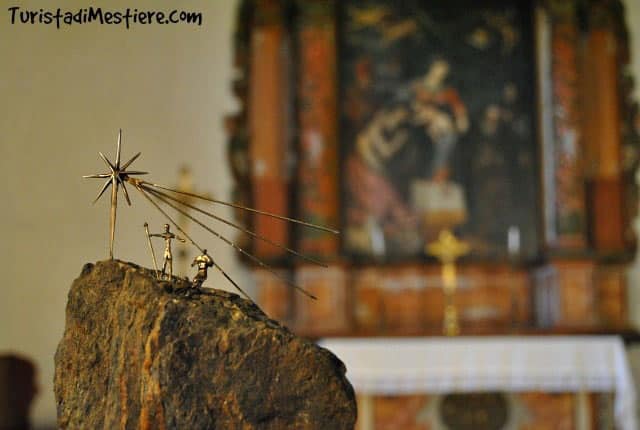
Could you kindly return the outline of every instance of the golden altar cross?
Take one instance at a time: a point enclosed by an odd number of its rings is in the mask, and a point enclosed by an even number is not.
[[[442,277],[445,302],[443,326],[443,331],[446,336],[456,336],[460,332],[457,309],[455,303],[455,292],[457,283],[456,274],[456,268],[455,264],[456,260],[470,251],[470,247],[468,243],[458,240],[449,229],[445,229],[439,233],[438,240],[429,244],[425,248],[427,254],[434,256],[442,263]]]

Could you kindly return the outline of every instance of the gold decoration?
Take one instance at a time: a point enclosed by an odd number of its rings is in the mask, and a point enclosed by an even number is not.
[[[466,254],[470,251],[470,246],[465,242],[458,240],[449,229],[445,229],[440,232],[438,240],[427,245],[425,250],[428,254],[436,257],[442,263],[442,273],[443,289],[445,300],[443,331],[446,336],[454,336],[458,335],[460,331],[458,317],[458,312],[454,300],[457,283],[457,279],[455,261],[460,257]]]

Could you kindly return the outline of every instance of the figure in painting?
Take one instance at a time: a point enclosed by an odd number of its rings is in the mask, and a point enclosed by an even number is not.
[[[384,255],[391,238],[401,250],[409,254],[420,248],[420,240],[415,233],[419,216],[431,224],[436,219],[435,234],[442,228],[440,221],[446,220],[447,228],[452,226],[448,221],[455,220],[454,225],[465,220],[466,212],[462,187],[449,181],[451,156],[457,141],[469,128],[469,120],[466,107],[455,88],[445,85],[450,65],[441,57],[432,62],[424,76],[410,82],[405,96],[376,111],[355,138],[354,152],[348,162],[349,191],[354,200],[349,212],[350,228],[347,232],[349,242],[352,247],[371,255]],[[424,151],[429,153],[426,164],[411,184],[411,208],[406,204],[407,198],[402,196],[388,169],[390,162],[411,140],[412,132],[414,137],[412,145],[422,145]],[[415,131],[421,129],[427,140],[415,141]],[[416,159],[408,159],[407,163],[416,163]]]
[[[516,82],[508,81],[500,85],[501,92],[483,107],[474,135],[477,136],[476,144],[470,153],[469,171],[472,177],[483,177],[484,181],[475,181],[468,184],[469,192],[481,201],[495,198],[495,203],[491,205],[476,204],[474,210],[474,218],[469,226],[476,242],[484,255],[503,256],[509,250],[504,248],[505,225],[517,226],[522,233],[522,243],[534,243],[536,239],[529,229],[521,226],[535,224],[536,220],[534,213],[523,203],[523,196],[535,195],[535,178],[520,173],[533,171],[536,159],[527,146],[532,134],[530,116],[522,109],[521,92]]]
[[[409,111],[403,106],[398,105],[378,111],[356,138],[355,150],[350,156],[348,162],[348,189],[355,203],[352,207],[349,216],[353,222],[347,233],[350,242],[360,250],[375,256],[385,255],[385,230],[409,223],[411,216],[410,211],[397,191],[389,181],[386,163],[406,144],[408,137],[407,131],[401,126],[409,120]]]
[[[385,173],[385,162],[390,158],[406,143],[408,136],[407,131],[400,128],[401,123],[407,120],[409,114],[405,107],[397,106],[396,107],[378,112],[363,131],[358,136],[356,142],[356,150],[361,158],[370,169],[383,174]]]
[[[446,81],[450,71],[450,65],[444,58],[436,57],[431,63],[425,75],[412,84],[414,122],[423,128],[431,147],[431,155],[428,160],[424,176],[416,177],[411,184],[411,202],[414,209],[422,217],[425,241],[432,241],[441,230],[454,228],[466,220],[467,212],[463,187],[451,180],[452,162],[452,154],[459,139],[469,128],[469,120],[467,109],[455,87],[447,85]]]
[[[434,180],[443,181],[449,177],[450,169],[450,157],[458,138],[469,129],[469,120],[466,108],[456,88],[446,86],[445,81],[450,69],[449,63],[440,57],[433,61],[424,77],[413,84],[414,101],[412,106],[413,110],[414,122],[424,128],[426,133],[434,144],[434,154],[430,164],[427,168],[427,177]]]

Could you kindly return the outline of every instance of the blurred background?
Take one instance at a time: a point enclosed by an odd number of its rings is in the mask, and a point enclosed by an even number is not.
[[[339,2],[316,0],[115,1],[47,3],[3,0],[0,15],[1,184],[0,253],[3,281],[0,309],[0,416],[29,415],[32,428],[55,428],[54,353],[62,334],[67,291],[85,263],[108,258],[108,197],[90,205],[103,183],[81,176],[105,171],[97,151],[114,159],[118,130],[122,128],[124,160],[142,151],[134,166],[156,182],[342,229],[340,236],[315,232],[221,208],[216,214],[243,222],[258,233],[330,263],[328,270],[305,265],[278,249],[220,226],[219,230],[319,297],[314,303],[241,258],[223,243],[207,237],[209,252],[238,283],[248,289],[265,312],[305,336],[343,350],[349,371],[357,376],[359,361],[377,339],[411,339],[417,348],[448,340],[463,342],[484,339],[514,346],[495,353],[498,363],[553,335],[561,344],[556,354],[573,353],[578,337],[609,354],[618,344],[623,364],[610,371],[611,378],[631,384],[622,396],[620,386],[558,390],[481,390],[462,398],[442,392],[359,392],[359,429],[444,429],[449,428],[566,429],[628,428],[629,404],[622,408],[616,399],[635,400],[629,370],[640,363],[636,325],[640,320],[640,257],[636,257],[638,129],[636,76],[640,76],[640,2],[625,0],[395,2],[380,0]],[[202,13],[202,24],[148,25],[56,25],[10,23],[13,6],[32,11],[97,7],[113,10],[193,11]],[[165,221],[137,194],[131,207],[120,201],[115,247],[115,258],[151,266],[142,223],[158,231]],[[179,248],[174,270],[183,276],[193,255]],[[230,289],[224,278],[212,273],[204,286]],[[354,345],[338,342],[356,338],[365,343]]]
[[[53,395],[53,356],[64,327],[64,308],[70,283],[78,276],[84,263],[108,258],[108,198],[91,205],[102,184],[96,180],[81,179],[83,175],[101,172],[106,168],[97,151],[114,160],[118,130],[123,129],[122,157],[128,159],[140,150],[143,154],[133,166],[150,172],[155,181],[178,186],[181,166],[190,166],[194,188],[222,199],[229,199],[230,182],[223,117],[237,108],[230,86],[233,77],[232,46],[236,5],[234,1],[196,1],[177,7],[176,2],[94,2],[92,6],[121,10],[134,7],[150,10],[184,9],[203,12],[203,25],[149,25],[127,29],[117,26],[90,24],[57,29],[51,25],[10,25],[9,6],[38,11],[41,7],[61,8],[72,11],[91,6],[83,1],[66,1],[55,5],[38,2],[2,2],[0,31],[2,120],[1,168],[5,174],[1,192],[6,201],[2,215],[1,261],[6,280],[0,306],[0,350],[28,358],[35,364],[38,390],[31,412],[34,427],[55,425],[55,401]],[[131,208],[123,200],[119,206],[115,257],[151,266],[143,225],[146,220],[154,231],[161,231],[163,222],[140,196],[134,196]],[[247,282],[231,251],[212,243],[209,249],[238,282]],[[212,273],[209,283],[226,289],[223,280]],[[229,218],[231,214],[223,208],[219,213]]]

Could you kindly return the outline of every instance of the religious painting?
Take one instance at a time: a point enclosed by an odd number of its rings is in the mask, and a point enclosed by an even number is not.
[[[340,115],[343,169],[343,228],[345,252],[356,258],[395,261],[423,256],[425,244],[435,239],[442,229],[452,229],[471,245],[474,258],[499,259],[511,252],[524,259],[536,257],[539,248],[538,155],[535,120],[532,8],[527,2],[509,1],[448,0],[391,2],[378,0],[347,0],[340,3],[339,34]]]

